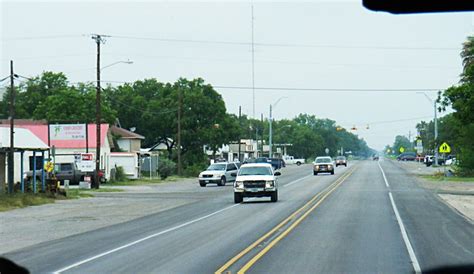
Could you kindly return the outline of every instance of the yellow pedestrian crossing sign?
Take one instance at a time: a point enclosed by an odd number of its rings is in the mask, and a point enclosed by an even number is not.
[[[399,149],[400,153],[403,153],[405,151],[404,147],[400,147]]]
[[[450,153],[451,151],[451,149],[449,145],[445,142],[439,147],[439,152],[442,153]]]

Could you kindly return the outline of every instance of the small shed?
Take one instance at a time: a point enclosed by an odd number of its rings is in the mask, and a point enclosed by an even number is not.
[[[41,154],[41,159],[44,159],[44,152],[50,149],[47,144],[46,144],[29,130],[27,129],[14,127],[14,182],[20,181],[22,191],[24,191],[23,173],[25,164],[25,154],[33,157],[33,167],[29,167],[35,172],[38,170],[43,169],[42,163],[38,167],[36,156],[37,153]],[[3,188],[7,180],[7,155],[10,150],[10,128],[4,127],[0,127],[0,183]],[[34,191],[36,191],[36,184],[34,184]],[[44,190],[44,183],[42,184],[42,190]],[[42,178],[44,178],[44,174],[42,170]],[[26,163],[29,164],[29,160]],[[44,179],[41,181],[44,182]]]

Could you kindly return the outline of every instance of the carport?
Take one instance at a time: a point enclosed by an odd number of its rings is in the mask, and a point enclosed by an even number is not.
[[[21,192],[25,192],[24,171],[24,154],[28,151],[32,152],[33,160],[33,192],[37,193],[36,184],[36,172],[38,168],[41,169],[41,178],[42,185],[41,190],[45,192],[45,174],[43,166],[38,167],[37,168],[36,161],[37,153],[40,153],[43,160],[43,164],[44,166],[44,157],[45,151],[49,150],[48,144],[46,144],[33,134],[30,130],[21,128],[14,128],[14,152],[20,154],[20,168],[19,175],[21,188]],[[6,156],[10,149],[10,128],[0,128],[0,181],[2,188],[6,181]],[[14,167],[15,165],[15,156],[14,158]]]

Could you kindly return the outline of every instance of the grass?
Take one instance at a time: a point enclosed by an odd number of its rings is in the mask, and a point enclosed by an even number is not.
[[[127,186],[144,185],[155,184],[180,181],[178,180],[183,179],[187,179],[192,177],[188,177],[178,176],[173,175],[173,176],[168,177],[164,180],[163,180],[159,178],[155,178],[151,179],[143,178],[135,180],[129,180],[114,182],[108,182],[107,184],[111,186]]]
[[[29,193],[16,193],[12,194],[0,194],[0,212],[5,211],[11,210],[17,208],[22,208],[30,206],[40,205],[47,204],[55,202],[56,198],[50,194],[39,193],[35,194]]]
[[[459,177],[455,176],[451,177],[446,177],[441,174],[436,174],[438,175],[420,175],[420,177],[421,177],[428,180],[436,182],[474,182],[474,177]]]

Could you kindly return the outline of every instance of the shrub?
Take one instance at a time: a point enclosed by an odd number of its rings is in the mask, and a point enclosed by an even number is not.
[[[160,158],[158,165],[158,171],[161,179],[165,179],[169,176],[175,171],[176,165],[175,163],[170,160],[166,158]]]
[[[116,166],[115,180],[118,181],[125,181],[127,180],[127,176],[125,174],[124,170],[122,166],[118,166],[117,168]]]

